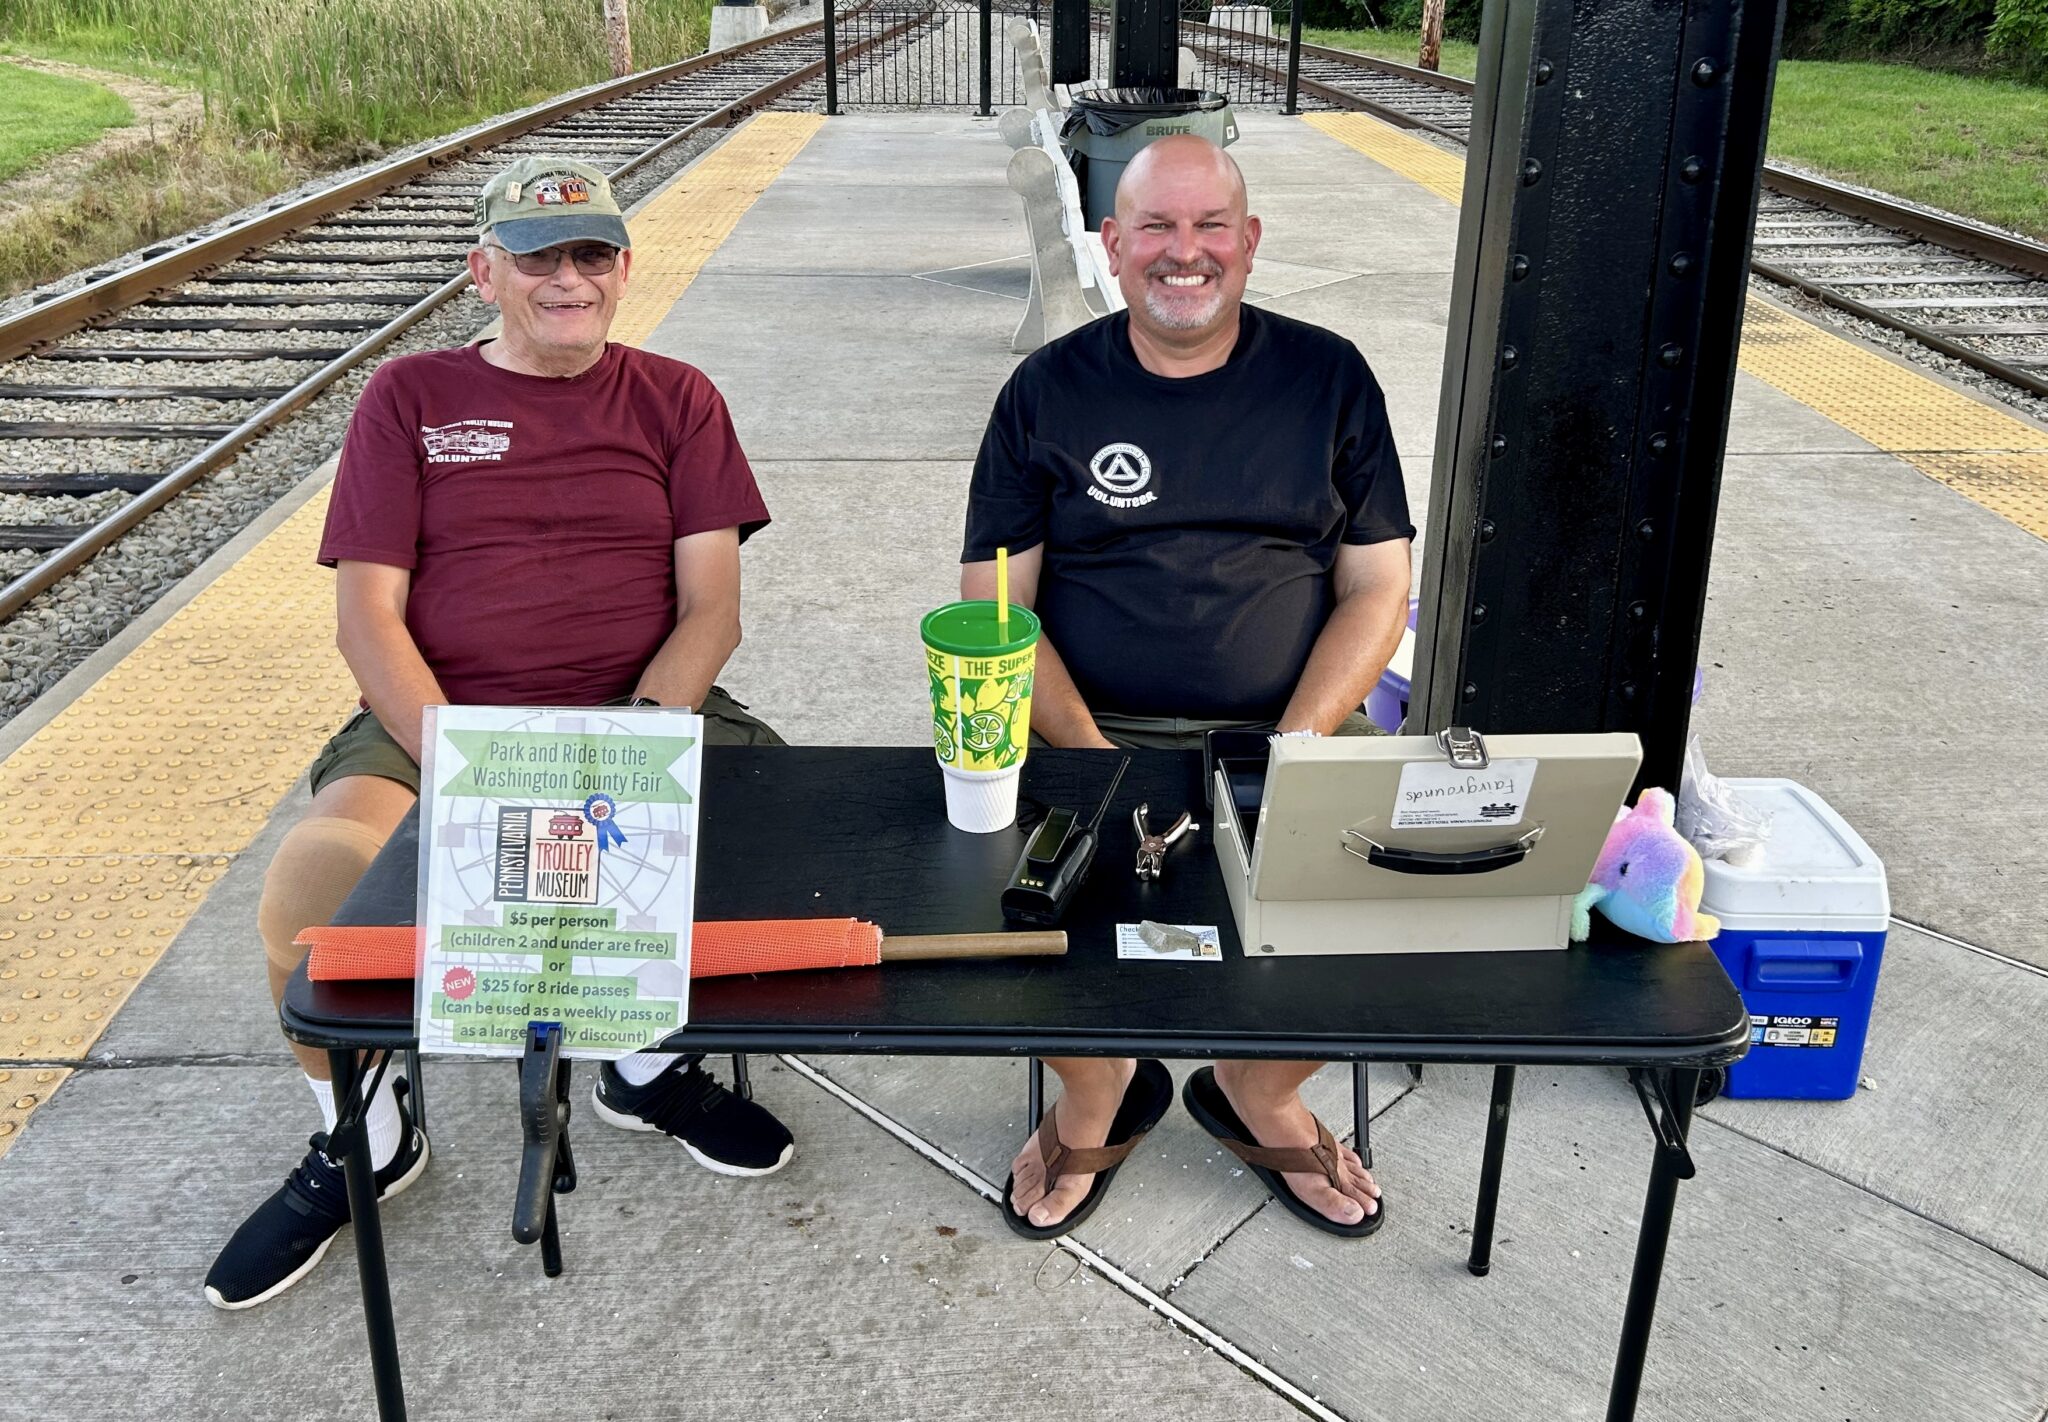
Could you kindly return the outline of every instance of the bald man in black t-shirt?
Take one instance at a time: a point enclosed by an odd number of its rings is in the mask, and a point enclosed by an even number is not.
[[[1046,346],[1023,362],[999,396],[974,470],[963,555],[962,596],[993,597],[995,550],[1009,548],[1010,594],[1042,617],[1032,713],[1034,735],[1062,747],[1199,747],[1206,730],[1241,727],[1329,735],[1368,731],[1360,706],[1397,645],[1406,614],[1413,529],[1380,388],[1356,348],[1334,333],[1242,304],[1260,233],[1235,162],[1205,139],[1175,136],[1147,146],[1126,170],[1102,238],[1128,307]],[[1293,1213],[1327,1231],[1353,1237],[1371,1233],[1383,1219],[1371,1174],[1306,1110],[1298,1091],[1320,1062],[1223,1062],[1194,1074],[1183,1093],[1192,1115],[1259,1174]],[[1121,1160],[1171,1103],[1171,1080],[1157,1061],[1048,1058],[1065,1090],[1016,1159],[1002,1207],[1011,1229],[1034,1239],[1066,1233],[1093,1211]]]

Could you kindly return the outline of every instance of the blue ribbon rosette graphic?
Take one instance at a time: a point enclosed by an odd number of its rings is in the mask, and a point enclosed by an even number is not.
[[[607,794],[600,792],[588,796],[583,806],[583,815],[596,829],[598,849],[601,853],[607,847],[622,846],[628,841],[615,822],[617,807],[615,801]]]

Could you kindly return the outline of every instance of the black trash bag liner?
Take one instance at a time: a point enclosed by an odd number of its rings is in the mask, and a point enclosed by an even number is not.
[[[1072,106],[1061,126],[1061,138],[1067,138],[1084,126],[1097,137],[1112,137],[1150,119],[1219,110],[1229,103],[1228,94],[1181,88],[1146,87],[1091,89],[1072,96]]]

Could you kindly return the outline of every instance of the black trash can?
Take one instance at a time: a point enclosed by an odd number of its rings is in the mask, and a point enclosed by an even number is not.
[[[1102,218],[1113,215],[1116,189],[1124,169],[1143,147],[1161,137],[1191,133],[1225,147],[1239,136],[1227,95],[1216,92],[1174,88],[1101,88],[1075,93],[1061,135],[1070,155],[1079,159],[1075,166],[1082,191],[1084,215],[1091,231],[1099,227]]]

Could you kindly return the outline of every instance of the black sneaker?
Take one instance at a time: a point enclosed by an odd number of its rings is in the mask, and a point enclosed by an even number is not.
[[[324,1132],[310,1137],[311,1150],[282,1186],[245,1220],[215,1260],[205,1283],[205,1295],[213,1306],[230,1311],[251,1308],[281,1294],[311,1272],[325,1254],[335,1234],[351,1219],[342,1164],[327,1154],[328,1138]],[[393,1085],[407,1139],[393,1159],[375,1175],[379,1201],[393,1198],[420,1177],[428,1163],[429,1149],[425,1132],[413,1124],[406,1100],[410,1084],[401,1077]]]
[[[695,1063],[674,1066],[643,1086],[630,1085],[608,1061],[601,1067],[592,1097],[597,1115],[613,1126],[636,1131],[661,1131],[677,1139],[701,1165],[717,1173],[735,1176],[763,1176],[777,1171],[791,1159],[794,1148],[792,1134],[765,1108],[726,1089]]]

